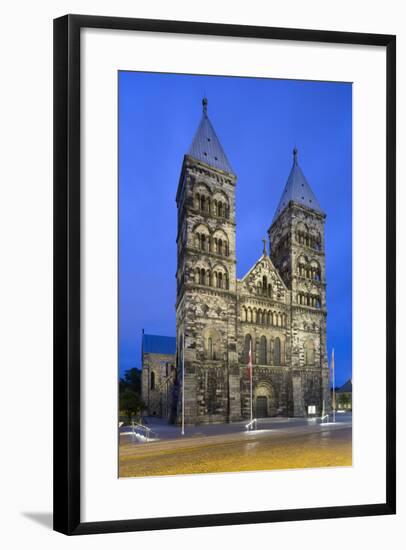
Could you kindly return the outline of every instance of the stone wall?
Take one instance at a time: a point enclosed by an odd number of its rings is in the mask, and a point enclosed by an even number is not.
[[[170,419],[173,404],[173,398],[174,386],[176,375],[176,356],[171,354],[144,353],[142,359],[142,376],[141,381],[142,399],[146,406],[146,414]]]

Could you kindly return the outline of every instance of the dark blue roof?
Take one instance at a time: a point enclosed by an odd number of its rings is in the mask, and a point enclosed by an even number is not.
[[[295,148],[293,152],[294,159],[292,168],[290,173],[283,193],[275,213],[273,221],[275,221],[288,205],[290,201],[294,202],[316,211],[322,213],[321,207],[318,201],[306,179],[298,163],[297,154],[297,149]]]
[[[203,113],[202,118],[189,150],[188,155],[213,167],[230,173],[234,173],[230,164],[225,154],[220,142],[210,121],[207,114],[207,99],[203,98]]]
[[[349,379],[346,383],[337,390],[339,392],[352,392],[352,379]]]
[[[142,344],[144,353],[152,353],[168,355],[176,355],[176,337],[174,337],[155,335],[143,334],[143,340]]]

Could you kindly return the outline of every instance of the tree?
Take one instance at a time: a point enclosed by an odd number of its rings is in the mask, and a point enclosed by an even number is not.
[[[120,392],[119,402],[119,406],[120,410],[127,416],[129,422],[131,422],[133,416],[140,416],[141,412],[146,407],[142,400],[140,394],[135,392],[130,389],[124,389],[124,391]]]
[[[141,371],[136,368],[132,368],[125,371],[123,376],[119,382],[119,408],[127,417],[129,422],[131,422],[132,417],[135,416],[139,417],[142,411],[146,407],[142,400],[141,393]]]
[[[339,400],[339,404],[345,409],[351,404],[351,401],[349,395],[346,393],[344,393],[340,395],[338,399]]]
[[[124,371],[124,377],[120,379],[120,392],[128,389],[138,394],[141,394],[141,371],[136,368],[132,368]]]

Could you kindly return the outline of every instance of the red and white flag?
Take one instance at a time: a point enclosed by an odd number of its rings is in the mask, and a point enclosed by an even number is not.
[[[253,419],[253,394],[252,381],[253,383],[252,374],[252,341],[250,340],[249,350],[248,357],[248,369],[250,384],[250,420],[252,423]]]

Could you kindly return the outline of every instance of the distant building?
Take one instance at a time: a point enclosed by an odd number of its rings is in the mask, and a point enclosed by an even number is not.
[[[352,410],[352,379],[350,379],[342,386],[336,390],[336,401],[338,410]]]
[[[146,413],[151,416],[155,416],[164,417],[170,419],[171,417],[174,395],[175,397],[174,386],[176,375],[176,337],[170,337],[153,335],[142,333],[142,376],[141,380],[142,388],[142,398],[146,406]]]

